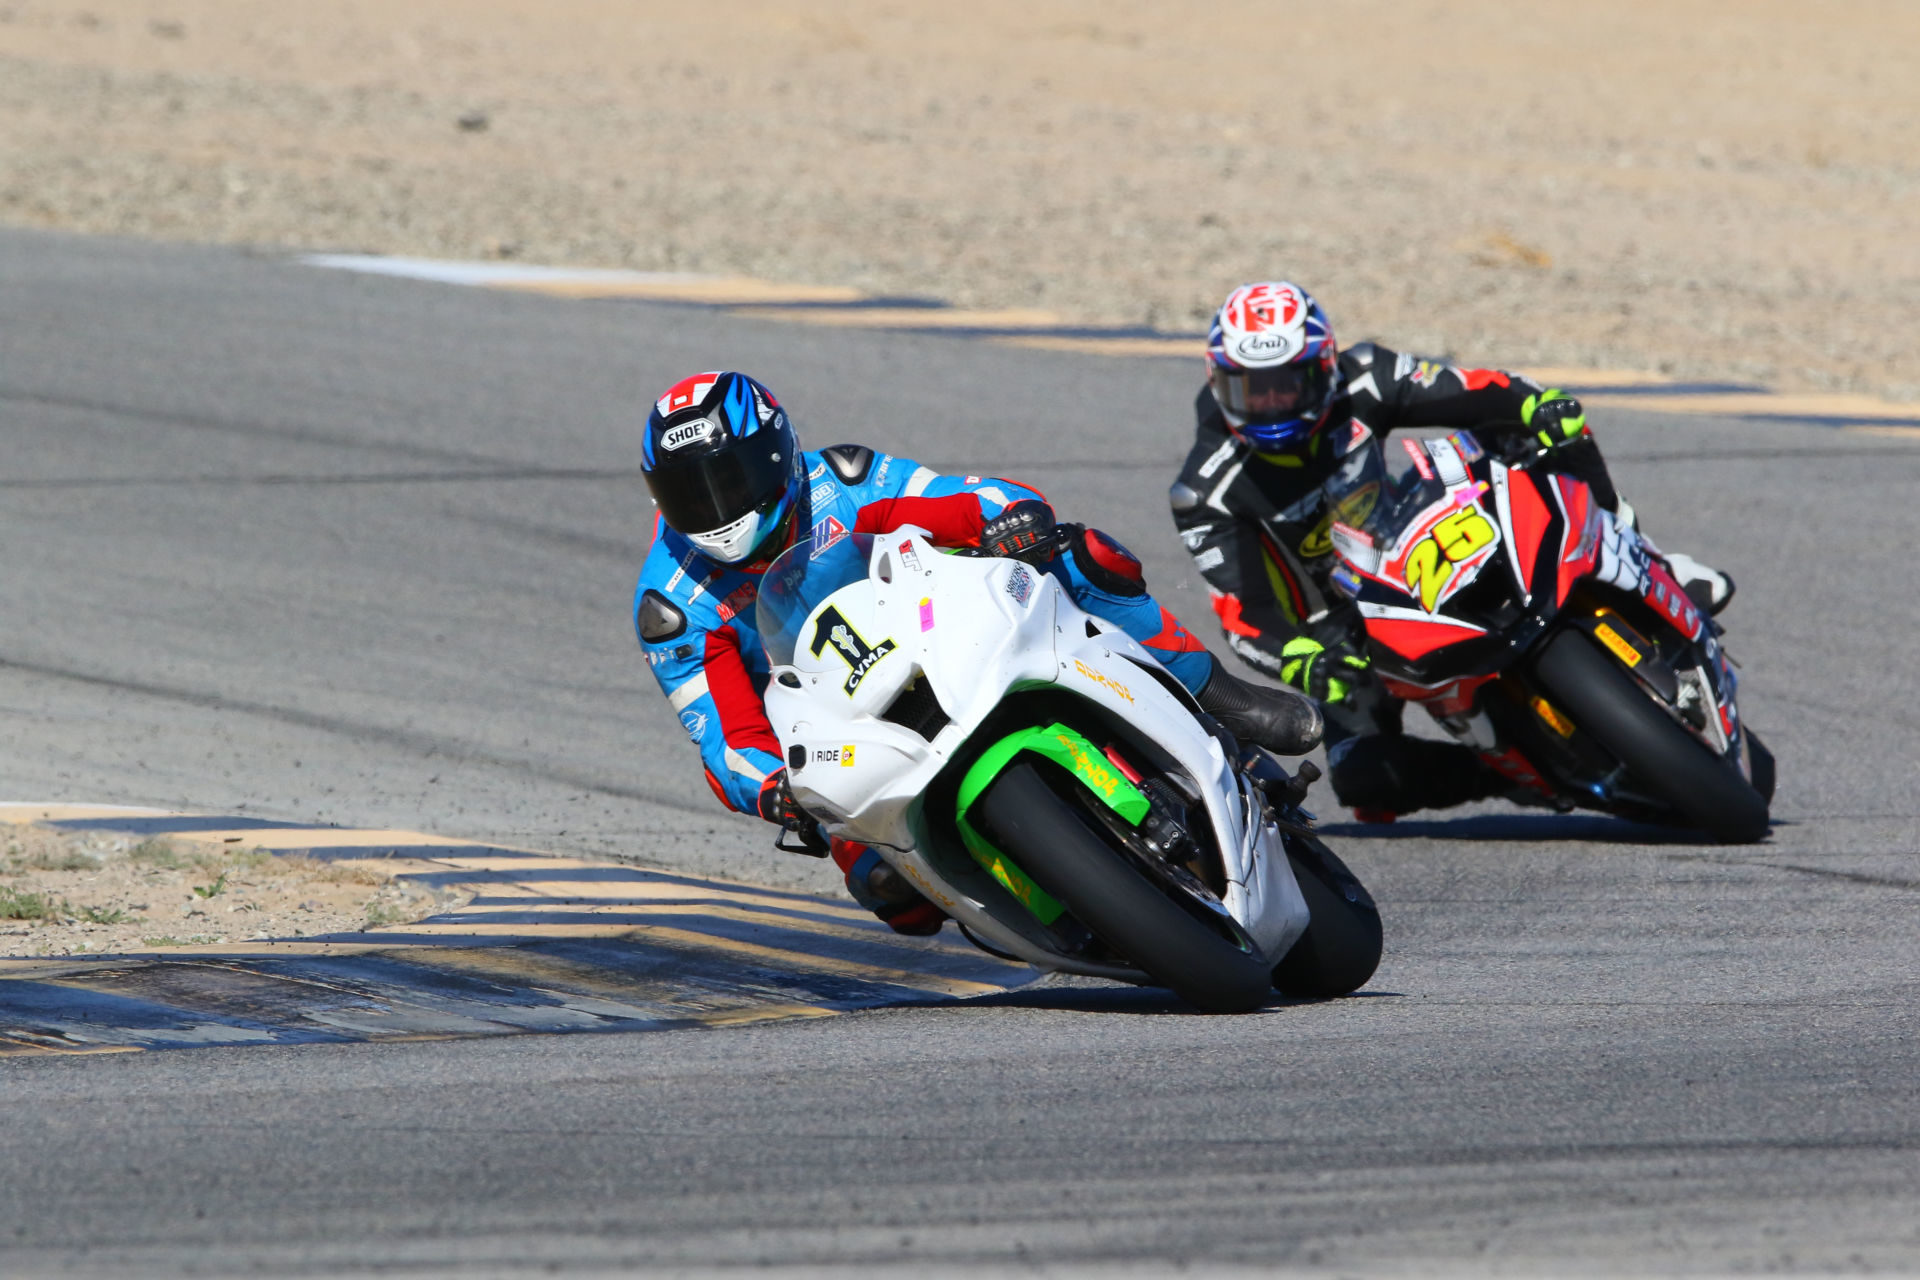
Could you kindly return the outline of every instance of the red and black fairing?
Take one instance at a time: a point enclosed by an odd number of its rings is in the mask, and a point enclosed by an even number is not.
[[[1582,628],[1618,655],[1631,652],[1633,677],[1713,750],[1732,756],[1740,742],[1734,673],[1715,637],[1715,629],[1657,560],[1637,595],[1597,580],[1604,521],[1586,485],[1569,477],[1500,463],[1455,438],[1406,444],[1432,500],[1369,533],[1336,524],[1333,537],[1348,589],[1364,618],[1374,670],[1389,694],[1421,705],[1515,784],[1562,804],[1595,804],[1621,812],[1644,809],[1616,765],[1530,683],[1528,656],[1566,626]],[[1448,571],[1437,588],[1428,580],[1436,563]]]

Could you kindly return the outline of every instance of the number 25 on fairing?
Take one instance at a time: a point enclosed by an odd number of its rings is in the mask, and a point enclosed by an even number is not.
[[[1457,564],[1472,558],[1497,540],[1492,524],[1477,510],[1469,508],[1455,512],[1437,522],[1430,533],[1409,550],[1405,564],[1405,580],[1410,591],[1417,591],[1423,608],[1432,613],[1445,585],[1454,577]]]

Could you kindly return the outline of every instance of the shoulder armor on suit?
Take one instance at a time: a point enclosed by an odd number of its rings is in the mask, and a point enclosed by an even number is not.
[[[644,592],[638,615],[638,627],[642,640],[651,643],[660,643],[674,639],[685,631],[687,624],[686,614],[661,593],[652,588]]]
[[[821,450],[822,455],[842,482],[848,485],[857,485],[865,479],[872,465],[875,455],[871,448],[855,444],[837,444]]]

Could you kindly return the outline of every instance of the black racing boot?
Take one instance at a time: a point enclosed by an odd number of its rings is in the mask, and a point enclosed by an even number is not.
[[[1279,755],[1295,756],[1305,754],[1318,745],[1324,734],[1324,719],[1319,705],[1293,690],[1249,684],[1227,671],[1216,656],[1209,654],[1213,671],[1207,683],[1196,696],[1201,707],[1240,741],[1255,744]]]
[[[1482,763],[1475,752],[1463,745],[1392,734],[1377,734],[1345,740],[1329,749],[1329,776],[1336,798],[1364,821],[1391,821],[1396,816],[1422,809],[1443,808],[1509,793],[1514,784]]]

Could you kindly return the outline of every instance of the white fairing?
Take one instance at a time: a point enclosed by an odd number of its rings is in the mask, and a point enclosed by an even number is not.
[[[1110,709],[1168,752],[1201,787],[1229,882],[1223,905],[1271,961],[1277,962],[1306,928],[1309,914],[1281,842],[1257,796],[1184,703],[1137,662],[1159,669],[1147,651],[1115,628],[1082,612],[1052,577],[1014,560],[944,556],[915,534],[900,532],[875,540],[866,578],[843,587],[814,609],[799,634],[811,640],[820,614],[831,605],[872,650],[882,650],[848,694],[849,660],[828,643],[816,655],[807,642],[794,645],[792,666],[775,666],[764,703],[788,760],[794,796],[834,834],[872,845],[934,902],[990,944],[1041,966],[1120,976],[1117,971],[1072,963],[1029,939],[1025,921],[1005,922],[1006,902],[990,908],[947,881],[919,850],[925,821],[919,798],[952,756],[1015,685],[1054,684]],[[932,739],[880,717],[919,672],[952,720]]]

